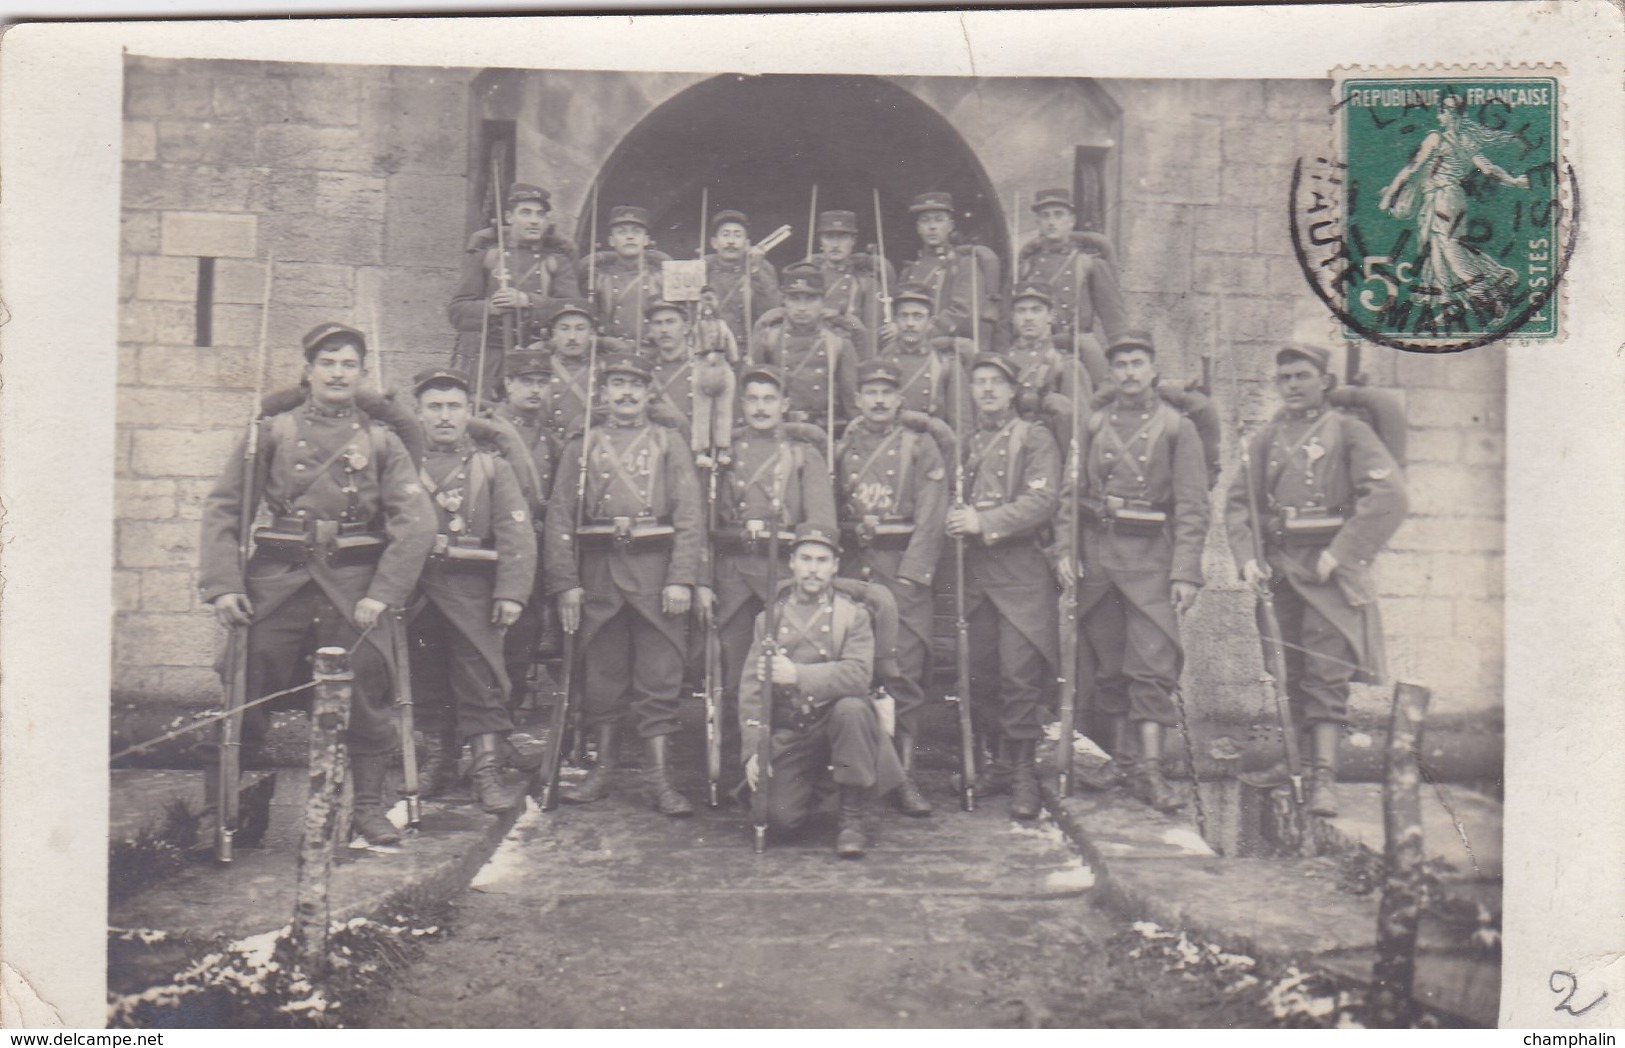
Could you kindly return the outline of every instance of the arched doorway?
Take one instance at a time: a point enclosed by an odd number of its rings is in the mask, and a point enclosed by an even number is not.
[[[808,252],[807,226],[812,186],[818,185],[818,210],[847,209],[859,216],[860,248],[875,241],[873,191],[879,189],[886,255],[899,265],[914,255],[918,242],[907,204],[916,194],[940,189],[952,193],[959,212],[959,229],[965,239],[989,245],[1008,261],[1008,235],[995,192],[982,165],[956,129],[933,108],[905,90],[881,78],[862,76],[788,75],[745,76],[729,74],[701,82],[660,105],[625,135],[597,177],[601,243],[605,233],[602,223],[611,206],[631,203],[651,209],[658,246],[679,258],[693,257],[700,246],[702,189],[708,188],[711,211],[734,207],[750,214],[753,236],[761,237],[784,223],[793,227],[790,239],[769,256],[778,267],[800,259]],[[589,238],[588,217],[583,213],[576,239],[584,249]]]

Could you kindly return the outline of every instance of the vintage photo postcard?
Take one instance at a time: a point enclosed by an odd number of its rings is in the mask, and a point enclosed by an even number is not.
[[[0,622],[0,1022],[13,1027],[218,1028],[1609,1028],[1625,1016],[1622,795],[1622,213],[1618,6],[1563,3],[14,25],[0,45],[2,600]]]

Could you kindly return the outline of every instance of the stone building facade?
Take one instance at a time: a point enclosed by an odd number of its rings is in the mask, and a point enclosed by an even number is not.
[[[1154,333],[1169,380],[1195,379],[1206,355],[1226,427],[1227,485],[1236,425],[1255,425],[1274,409],[1267,376],[1279,341],[1333,336],[1291,253],[1286,205],[1293,162],[1323,153],[1330,139],[1327,82],[813,77],[375,67],[129,58],[126,67],[116,477],[115,700],[140,708],[198,707],[217,701],[217,628],[196,600],[197,531],[202,500],[248,420],[262,323],[268,334],[267,389],[294,382],[299,334],[321,320],[344,320],[380,337],[386,387],[449,355],[454,337],[445,315],[468,233],[482,221],[493,173],[550,187],[558,231],[586,245],[590,204],[640,203],[654,211],[657,241],[679,258],[696,251],[702,186],[713,208],[743,207],[759,234],[787,222],[794,233],[770,258],[781,265],[803,255],[812,184],[823,208],[848,207],[873,227],[873,190],[879,189],[887,255],[900,262],[916,247],[905,204],[918,191],[950,188],[966,217],[961,228],[1009,260],[1011,241],[1033,227],[1021,197],[1053,184],[1074,187],[1093,225],[1115,240],[1129,310]],[[1403,389],[1409,406],[1412,515],[1379,565],[1394,671],[1434,686],[1436,720],[1499,726],[1501,708],[1504,361],[1493,348],[1438,358],[1363,346],[1362,367],[1373,383]],[[1218,734],[1273,719],[1263,699],[1249,607],[1216,526],[1208,554],[1209,587],[1189,621],[1189,693],[1199,721]],[[1356,704],[1362,718],[1381,718],[1387,697],[1367,692]],[[262,316],[267,256],[276,259],[268,316]]]

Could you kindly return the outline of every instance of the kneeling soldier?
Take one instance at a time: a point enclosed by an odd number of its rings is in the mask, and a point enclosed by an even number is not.
[[[430,369],[415,376],[414,389],[428,442],[420,477],[436,506],[439,535],[419,582],[422,597],[408,613],[412,680],[420,724],[431,744],[422,773],[423,793],[430,797],[450,786],[465,738],[474,754],[470,775],[477,799],[488,813],[511,810],[519,799],[500,782],[499,750],[513,726],[508,709],[510,682],[504,659],[504,631],[515,624],[531,595],[536,563],[536,541],[527,502],[510,464],[495,453],[478,448],[468,436],[472,380],[466,373],[449,369]]]
[[[1194,424],[1157,395],[1153,344],[1145,332],[1128,332],[1107,350],[1113,383],[1111,399],[1088,419],[1077,491],[1064,487],[1056,522],[1057,572],[1064,586],[1075,586],[1085,666],[1092,666],[1096,708],[1111,719],[1109,747],[1118,771],[1131,770],[1136,797],[1161,811],[1177,811],[1183,804],[1160,774],[1163,727],[1179,724],[1173,697],[1182,666],[1179,618],[1193,605],[1202,583],[1201,556],[1209,517],[1203,448]],[[1127,725],[1137,726],[1139,759],[1128,756]]]
[[[768,636],[769,611],[756,618],[755,639],[739,685],[739,721],[744,744],[746,784],[756,790],[762,783],[754,738],[763,716],[771,716],[770,767],[767,780],[768,826],[782,832],[799,828],[815,807],[815,786],[829,767],[839,791],[840,812],[835,851],[841,857],[860,858],[868,847],[861,820],[870,790],[883,794],[900,786],[904,774],[867,693],[874,666],[875,639],[870,616],[863,606],[833,589],[840,550],[832,531],[810,522],[797,528],[790,568],[793,582],[775,595],[777,636]]]
[[[629,707],[649,754],[646,778],[656,810],[673,817],[692,814],[692,806],[668,778],[668,737],[679,729],[677,714],[687,640],[687,617],[703,556],[703,509],[693,457],[675,430],[649,423],[647,412],[652,376],[647,360],[624,354],[605,362],[600,380],[607,421],[590,427],[585,450],[582,436],[573,437],[562,456],[544,530],[544,561],[549,587],[557,594],[563,629],[580,633],[585,677],[583,726],[596,734],[598,762],[583,781],[561,790],[563,800],[583,804],[608,797],[619,723]],[[578,484],[586,491],[578,512]]]

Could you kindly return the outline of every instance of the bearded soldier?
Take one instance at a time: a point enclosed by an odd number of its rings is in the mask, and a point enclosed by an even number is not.
[[[1336,815],[1337,743],[1347,718],[1350,681],[1382,681],[1386,676],[1384,649],[1370,564],[1403,522],[1409,504],[1399,468],[1385,445],[1365,422],[1328,406],[1326,396],[1336,380],[1329,370],[1330,350],[1314,345],[1291,345],[1277,352],[1275,382],[1284,403],[1281,412],[1248,443],[1254,503],[1263,515],[1265,564],[1257,563],[1245,473],[1239,473],[1229,492],[1225,515],[1232,551],[1248,585],[1272,593],[1286,646],[1287,685],[1294,722],[1305,730],[1313,770],[1307,799],[1311,814]],[[1285,764],[1245,780],[1262,787],[1286,781]]]
[[[579,435],[565,447],[544,531],[544,557],[549,587],[557,595],[563,628],[579,634],[585,675],[583,725],[596,736],[598,760],[585,779],[560,791],[564,801],[587,804],[608,797],[620,721],[629,710],[646,748],[645,782],[655,809],[668,816],[690,816],[694,808],[670,780],[668,739],[679,729],[677,713],[687,639],[687,617],[703,560],[703,510],[693,457],[672,429],[651,424],[647,416],[651,374],[647,360],[628,354],[610,358],[600,371],[606,422],[590,428],[587,448]],[[576,485],[585,470],[585,499],[580,508],[581,529],[576,531]]]
[[[747,216],[739,210],[724,210],[717,213],[710,223],[712,253],[705,256],[707,285],[714,291],[716,312],[736,340],[742,340],[763,314],[779,306],[779,282],[775,267],[758,251],[751,248]]]
[[[591,316],[595,316],[604,335],[618,340],[620,349],[634,351],[642,344],[644,312],[648,304],[662,299],[662,264],[672,257],[652,247],[649,212],[645,208],[625,205],[612,208],[609,218],[609,250],[595,253],[591,259],[583,259],[577,266],[577,279],[591,300]]]
[[[510,680],[504,661],[504,630],[514,625],[531,597],[537,558],[536,538],[526,498],[509,463],[469,438],[471,379],[454,369],[430,369],[414,377],[414,389],[428,442],[420,477],[436,506],[439,534],[419,584],[423,598],[409,610],[413,691],[420,724],[431,744],[422,772],[423,795],[433,797],[451,786],[465,738],[473,754],[470,776],[481,807],[492,814],[509,810],[519,801],[499,780],[500,746],[513,727],[507,706]]]
[[[1078,492],[1063,487],[1056,523],[1057,572],[1063,586],[1075,586],[1084,665],[1090,667],[1096,708],[1110,719],[1109,747],[1116,772],[1129,776],[1138,799],[1162,811],[1177,811],[1183,804],[1161,775],[1163,729],[1179,724],[1174,700],[1183,661],[1179,625],[1202,586],[1201,556],[1209,517],[1203,448],[1194,424],[1156,395],[1155,350],[1147,332],[1129,331],[1108,349],[1113,385],[1110,400],[1088,418]],[[1130,726],[1139,744],[1137,757],[1130,749]]]
[[[486,335],[485,373],[481,384],[484,391],[494,390],[503,372],[504,354],[510,348],[504,333],[504,320],[512,317],[514,345],[523,346],[533,338],[550,299],[578,296],[573,248],[555,233],[547,217],[551,210],[548,190],[517,182],[508,189],[503,219],[509,229],[499,246],[494,229],[477,230],[465,255],[460,283],[447,312],[458,333],[455,357],[471,366],[479,359],[479,339],[482,329]]]
[[[792,579],[775,594],[777,635],[769,635],[767,612],[756,616],[751,655],[739,684],[739,723],[742,736],[749,740],[764,715],[771,716],[770,777],[767,797],[769,827],[780,832],[798,829],[815,807],[815,790],[828,768],[839,791],[839,819],[834,852],[844,858],[862,858],[868,845],[862,822],[868,794],[896,789],[903,775],[892,747],[888,745],[868,689],[874,665],[876,643],[868,610],[833,586],[840,549],[833,532],[811,522],[796,528],[790,564]],[[744,750],[745,783],[755,790],[762,782],[757,750],[747,745]]]
[[[972,338],[972,323],[980,323],[982,345],[991,347],[999,312],[1000,268],[997,256],[987,246],[955,243],[955,207],[951,194],[933,191],[915,197],[910,206],[922,244],[917,258],[906,266],[901,275],[902,282],[922,285],[932,292],[935,334]]]
[[[891,263],[879,255],[855,251],[858,229],[856,213],[850,211],[835,210],[819,213],[816,232],[821,250],[807,260],[820,269],[824,284],[824,306],[827,314],[848,319],[846,327],[862,360],[875,357],[879,350],[878,338],[883,316],[880,298],[883,288],[897,288],[896,272]]]
[[[971,368],[971,390],[976,412],[975,430],[963,437],[966,504],[950,508],[945,519],[948,535],[965,539],[965,588],[972,670],[971,691],[977,708],[986,712],[984,723],[998,731],[999,746],[975,792],[983,796],[1011,790],[1010,815],[1023,819],[1036,818],[1039,809],[1034,750],[1043,730],[1042,695],[1057,662],[1058,635],[1053,581],[1039,542],[1056,512],[1060,465],[1058,449],[1047,428],[1022,418],[1014,409],[1017,375],[1013,363],[999,354],[982,354]]]
[[[785,268],[781,289],[784,297],[783,324],[764,324],[754,333],[751,348],[752,362],[777,367],[785,378],[790,419],[816,424],[827,429],[850,416],[855,394],[856,353],[849,338],[823,319],[823,277],[816,267],[800,263]]]
[[[1073,332],[1078,332],[1083,362],[1096,386],[1105,382],[1107,368],[1100,338],[1094,333],[1097,326],[1104,332],[1104,344],[1111,344],[1122,334],[1127,318],[1112,257],[1111,242],[1099,234],[1076,231],[1076,212],[1070,189],[1044,189],[1037,192],[1032,208],[1038,220],[1038,236],[1021,247],[1017,265],[1018,282],[1035,281],[1051,287],[1054,301],[1054,327],[1057,344],[1069,350]]]
[[[859,365],[858,418],[850,425],[837,449],[837,481],[846,574],[879,582],[889,589],[897,604],[901,628],[897,639],[896,672],[882,682],[896,701],[896,746],[905,772],[911,772],[929,662],[933,615],[932,581],[943,546],[947,496],[946,471],[935,440],[900,425],[899,370],[888,361],[878,360]],[[897,795],[898,806],[906,815],[930,815],[931,806],[908,777]]]
[[[327,322],[310,331],[303,340],[308,398],[299,408],[259,421],[256,501],[263,499],[271,515],[270,526],[257,530],[245,578],[239,559],[243,480],[244,447],[240,444],[204,505],[201,541],[200,596],[224,626],[247,626],[247,698],[251,699],[308,681],[308,657],[320,646],[350,649],[355,680],[346,740],[354,786],[354,830],[374,845],[399,842],[399,834],[383,813],[383,789],[387,758],[396,747],[396,726],[391,711],[391,675],[406,669],[394,666],[388,623],[378,623],[385,610],[405,606],[434,541],[435,513],[401,441],[354,406],[356,393],[366,375],[364,336],[345,325]],[[264,705],[243,713],[243,741],[249,756],[263,746],[269,718]]]

